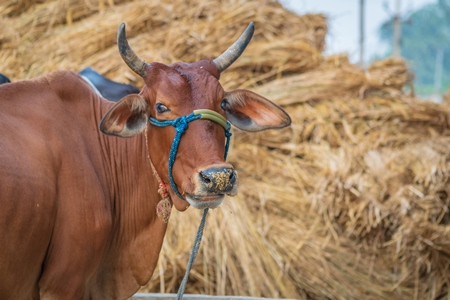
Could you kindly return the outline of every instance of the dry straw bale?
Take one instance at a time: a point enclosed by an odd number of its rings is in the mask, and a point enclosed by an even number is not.
[[[357,66],[350,64],[347,57],[343,55],[333,55],[335,56],[326,57],[321,60],[318,67],[306,73],[290,76],[286,76],[278,80],[272,81],[256,89],[257,92],[270,99],[274,99],[279,105],[292,105],[307,101],[342,95],[358,96],[361,88],[365,82],[365,76],[364,71]]]
[[[46,0],[12,0],[10,1],[3,1],[3,2],[0,6],[0,15],[3,16],[15,16],[20,15],[29,8],[34,5],[40,3],[42,3]]]
[[[229,160],[240,173],[240,194],[209,214],[201,251],[192,271],[187,289],[188,293],[227,294],[305,299],[435,299],[441,294],[447,297],[450,277],[449,246],[449,157],[448,152],[450,120],[448,108],[438,104],[423,102],[400,93],[409,78],[406,63],[392,59],[373,64],[366,72],[348,61],[345,55],[321,57],[327,26],[323,15],[298,16],[285,10],[274,0],[245,1],[241,0],[115,1],[54,0],[50,1],[8,1],[0,5],[0,24],[5,30],[0,33],[0,70],[16,80],[35,76],[60,68],[78,70],[89,65],[114,80],[143,84],[120,60],[115,43],[116,28],[121,21],[126,21],[130,44],[143,59],[160,62],[191,61],[217,56],[232,43],[251,20],[256,24],[255,37],[246,52],[223,76],[222,81],[227,88],[250,87],[286,108],[293,120],[292,126],[282,130],[251,134],[234,131]],[[175,292],[182,278],[200,216],[199,211],[189,210],[183,213],[173,212],[157,270],[144,291]]]
[[[287,174],[275,168],[272,174],[265,169],[268,178],[296,179],[298,183],[296,195],[306,195],[304,201],[311,205],[308,210],[319,214],[328,235],[339,244],[348,239],[357,244],[351,251],[357,249],[364,263],[384,267],[372,273],[373,278],[381,277],[380,281],[374,280],[374,284],[388,286],[391,292],[386,292],[382,298],[391,299],[433,299],[442,292],[447,294],[450,262],[448,258],[449,238],[449,162],[447,146],[450,140],[448,133],[450,123],[448,110],[441,105],[404,97],[395,99],[374,97],[368,97],[362,100],[356,97],[326,97],[286,107],[294,121],[292,127],[281,132],[268,132],[257,134],[256,139],[245,133],[238,133],[236,144],[241,144],[247,141],[280,151],[290,158],[286,163],[291,165]],[[377,299],[380,286],[370,285],[365,288],[367,299]],[[359,298],[339,290],[335,290],[334,297],[348,299]],[[262,156],[255,156],[254,160],[245,161],[248,165],[260,163]],[[363,282],[359,281],[355,285],[362,286]]]
[[[47,33],[52,27],[62,24],[72,25],[72,23],[95,13],[104,11],[108,6],[112,7],[116,4],[124,2],[126,0],[92,0],[88,1],[84,0],[69,0],[65,1],[46,1],[33,6],[28,10],[15,18],[11,18],[10,26],[9,30],[14,32],[14,35],[10,35],[10,38],[5,38],[7,33],[3,33],[4,37],[0,39],[4,43],[8,42],[13,44],[7,46],[17,46],[25,43],[28,38],[34,40]]]
[[[404,60],[388,58],[371,64],[366,72],[358,66],[350,63],[347,56],[342,54],[338,54],[322,58],[315,64],[316,68],[310,66],[306,68],[310,72],[289,76],[285,76],[279,80],[275,80],[256,89],[270,99],[277,99],[277,103],[283,105],[291,105],[311,100],[329,98],[340,96],[347,97],[363,97],[364,94],[373,91],[387,93],[397,96],[401,96],[401,91],[411,78],[410,72]]]
[[[400,89],[405,86],[407,82],[412,80],[412,75],[408,68],[407,64],[404,59],[391,57],[386,59],[374,62],[369,66],[367,74],[368,81],[369,87],[376,89],[389,88],[396,89]]]
[[[248,51],[254,51],[257,56],[271,58],[258,64],[251,64],[248,58],[243,57],[239,66],[232,67],[248,75],[244,79],[230,69],[229,78],[224,80],[234,87],[249,80],[253,70],[261,76],[263,81],[266,71],[272,71],[272,75],[285,71],[293,72],[302,71],[317,65],[323,45],[326,28],[325,17],[318,15],[299,16],[286,12],[277,1],[219,1],[215,4],[209,1],[183,1],[135,1],[105,9],[102,13],[98,13],[67,26],[40,27],[34,30],[32,35],[39,40],[24,41],[18,38],[19,43],[3,43],[0,54],[4,59],[0,67],[14,79],[20,79],[32,77],[57,69],[71,69],[76,70],[88,64],[103,71],[105,75],[116,80],[141,84],[140,80],[129,74],[118,56],[115,37],[118,24],[122,21],[127,22],[127,32],[132,46],[140,56],[149,61],[159,61],[165,63],[183,60],[193,61],[217,56],[228,47],[251,21],[255,22],[257,30],[254,39],[255,45]],[[278,41],[270,49],[267,42],[284,36],[285,41]],[[16,69],[17,61],[27,60],[27,67]],[[4,20],[6,26],[14,28],[15,18]],[[21,18],[35,18],[34,14],[27,12]],[[44,4],[49,6],[56,5],[61,1],[55,1]],[[283,25],[288,18],[292,26]],[[46,31],[40,35],[35,32],[39,30]],[[9,38],[0,36],[1,41]],[[39,20],[46,20],[43,15]],[[266,23],[270,19],[274,23]],[[291,58],[291,52],[296,55]],[[51,9],[46,10],[51,13]]]

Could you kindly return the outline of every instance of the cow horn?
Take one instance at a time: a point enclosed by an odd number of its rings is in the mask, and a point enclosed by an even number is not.
[[[120,55],[126,64],[137,74],[144,78],[145,78],[146,74],[145,67],[148,64],[144,60],[140,59],[131,48],[128,43],[126,36],[125,29],[125,23],[121,23],[118,29],[117,36],[117,41]]]
[[[254,25],[252,21],[247,28],[237,41],[222,54],[220,56],[213,60],[214,64],[216,65],[220,72],[222,72],[228,68],[232,64],[236,61],[243,52],[252,38],[254,31]]]

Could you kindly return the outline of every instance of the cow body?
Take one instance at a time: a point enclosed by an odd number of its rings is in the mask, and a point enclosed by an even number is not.
[[[129,67],[144,80],[145,85],[139,93],[127,95],[116,103],[103,99],[78,74],[68,71],[59,71],[31,80],[0,85],[0,299],[123,299],[129,297],[150,279],[156,265],[172,206],[183,212],[190,206],[199,209],[219,207],[226,195],[233,196],[237,193],[237,175],[231,164],[224,161],[226,134],[229,138],[229,122],[242,130],[255,131],[284,127],[290,125],[290,118],[281,108],[258,94],[245,90],[225,91],[219,83],[220,74],[238,58],[254,33],[252,23],[236,42],[218,58],[191,63],[176,63],[167,65],[156,62],[149,64],[139,58],[129,46],[125,34],[125,24],[120,25],[118,35],[119,52]],[[188,122],[188,116],[197,116]]]
[[[98,129],[99,122],[112,103],[101,98],[75,73],[60,71],[29,81],[23,81],[0,86],[0,223],[0,299],[38,299],[40,295],[44,299],[118,299],[127,297],[148,281],[154,269],[165,231],[166,225],[154,213],[158,201],[157,184],[151,172],[143,135],[125,139],[105,136]]]

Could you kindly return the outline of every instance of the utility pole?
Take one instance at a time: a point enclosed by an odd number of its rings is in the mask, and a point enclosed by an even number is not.
[[[400,43],[401,39],[401,12],[400,14],[401,6],[401,0],[396,0],[396,9],[394,18],[393,33],[393,39],[394,37],[393,46],[393,56],[396,57],[400,57],[401,55]]]
[[[360,0],[360,18],[359,23],[360,34],[360,38],[359,42],[360,50],[359,64],[362,68],[364,65],[364,40],[365,36],[364,32],[365,14],[364,15],[365,7],[365,0]]]

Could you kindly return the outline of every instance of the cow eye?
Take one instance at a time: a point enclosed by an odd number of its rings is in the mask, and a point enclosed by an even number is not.
[[[223,110],[227,110],[229,105],[229,103],[227,99],[223,99],[221,103],[221,107]]]
[[[156,109],[158,113],[170,112],[169,111],[171,110],[169,109],[165,106],[165,105],[161,103],[157,103],[156,105]]]

